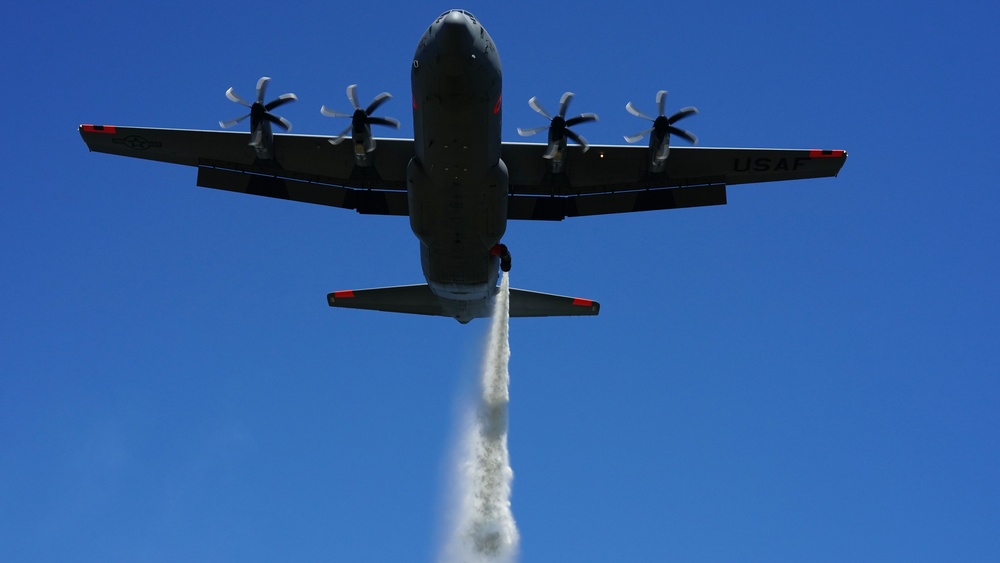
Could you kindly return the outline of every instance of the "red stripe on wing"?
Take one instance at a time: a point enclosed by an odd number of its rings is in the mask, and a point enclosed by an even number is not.
[[[810,150],[810,158],[838,158],[844,156],[845,151],[841,150]]]
[[[106,126],[100,125],[87,124],[80,126],[84,132],[95,133],[116,134],[116,126]]]

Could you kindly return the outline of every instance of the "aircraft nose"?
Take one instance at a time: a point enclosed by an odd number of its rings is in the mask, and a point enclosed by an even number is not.
[[[447,74],[453,76],[460,76],[467,72],[469,68],[476,60],[473,54],[474,36],[473,32],[475,24],[470,14],[460,10],[452,10],[442,16],[434,33],[433,41],[438,53],[440,68]]]
[[[458,25],[465,26],[469,22],[471,14],[469,14],[461,10],[451,10],[446,13],[442,23],[444,25]]]
[[[467,14],[459,10],[452,10],[446,14],[440,23],[440,28],[439,32],[446,43],[458,42],[471,35],[471,19]]]

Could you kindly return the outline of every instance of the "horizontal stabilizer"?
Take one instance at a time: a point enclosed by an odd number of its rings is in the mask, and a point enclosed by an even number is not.
[[[435,295],[426,284],[411,285],[357,290],[336,291],[328,294],[328,304],[332,307],[350,308],[425,315],[442,316],[453,316],[446,312],[441,299]]]
[[[463,301],[442,298],[434,294],[427,284],[412,285],[356,290],[336,291],[328,294],[328,304],[332,307],[349,308],[435,316],[452,317],[464,323],[474,318],[489,317],[491,304],[484,300]],[[584,316],[593,316],[599,313],[600,305],[596,301],[516,289],[510,289],[510,317]]]
[[[576,298],[517,289],[510,289],[510,317],[579,316],[592,316],[599,314],[600,306],[598,302],[587,299]]]

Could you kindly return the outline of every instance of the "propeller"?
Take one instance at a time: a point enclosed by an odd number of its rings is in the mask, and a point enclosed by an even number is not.
[[[250,108],[250,113],[232,120],[218,122],[222,128],[230,128],[247,118],[251,117],[251,131],[255,132],[260,124],[265,120],[281,127],[287,131],[292,130],[292,125],[287,119],[274,115],[271,111],[289,102],[297,100],[296,94],[286,93],[265,104],[263,101],[266,88],[272,78],[264,76],[259,79],[256,86],[256,101],[251,103],[239,96],[231,86],[226,92],[226,96],[229,100]]]
[[[350,132],[356,140],[367,143],[367,138],[370,134],[370,125],[380,125],[399,128],[401,123],[396,119],[385,117],[375,117],[371,114],[393,96],[387,92],[379,93],[364,109],[359,105],[357,94],[357,84],[351,84],[346,90],[348,98],[354,108],[353,114],[341,113],[323,106],[320,111],[326,117],[346,117],[352,119],[352,123],[334,139],[329,139],[330,143],[336,145],[342,142]],[[372,144],[369,152],[374,149],[374,144]]]
[[[516,129],[521,136],[530,136],[545,130],[549,130],[549,148],[543,158],[551,159],[565,142],[565,138],[571,139],[581,146],[585,153],[590,147],[584,138],[569,128],[582,123],[599,120],[595,113],[585,113],[568,119],[565,117],[568,106],[574,96],[573,92],[566,92],[561,96],[559,113],[554,117],[544,110],[538,102],[537,97],[533,97],[528,101],[530,108],[551,121],[549,125],[528,129],[520,128]]]
[[[688,131],[680,129],[674,126],[676,122],[698,112],[697,108],[691,106],[683,108],[669,117],[665,117],[665,104],[668,92],[664,90],[660,90],[655,97],[659,112],[656,118],[646,115],[634,107],[630,101],[626,106],[626,110],[633,115],[653,122],[653,127],[629,136],[625,136],[625,140],[630,143],[634,143],[653,132],[658,138],[662,138],[666,135],[672,134],[685,139],[693,144],[698,144],[698,139],[694,134]],[[665,141],[664,146],[669,145]]]

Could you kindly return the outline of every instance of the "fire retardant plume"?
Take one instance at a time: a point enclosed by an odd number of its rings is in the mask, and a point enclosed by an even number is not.
[[[442,554],[442,561],[448,563],[478,563],[513,562],[516,556],[519,537],[510,504],[512,473],[507,447],[507,428],[509,393],[509,276],[505,271],[495,304],[474,412],[469,414],[460,432],[454,479],[452,526]]]

